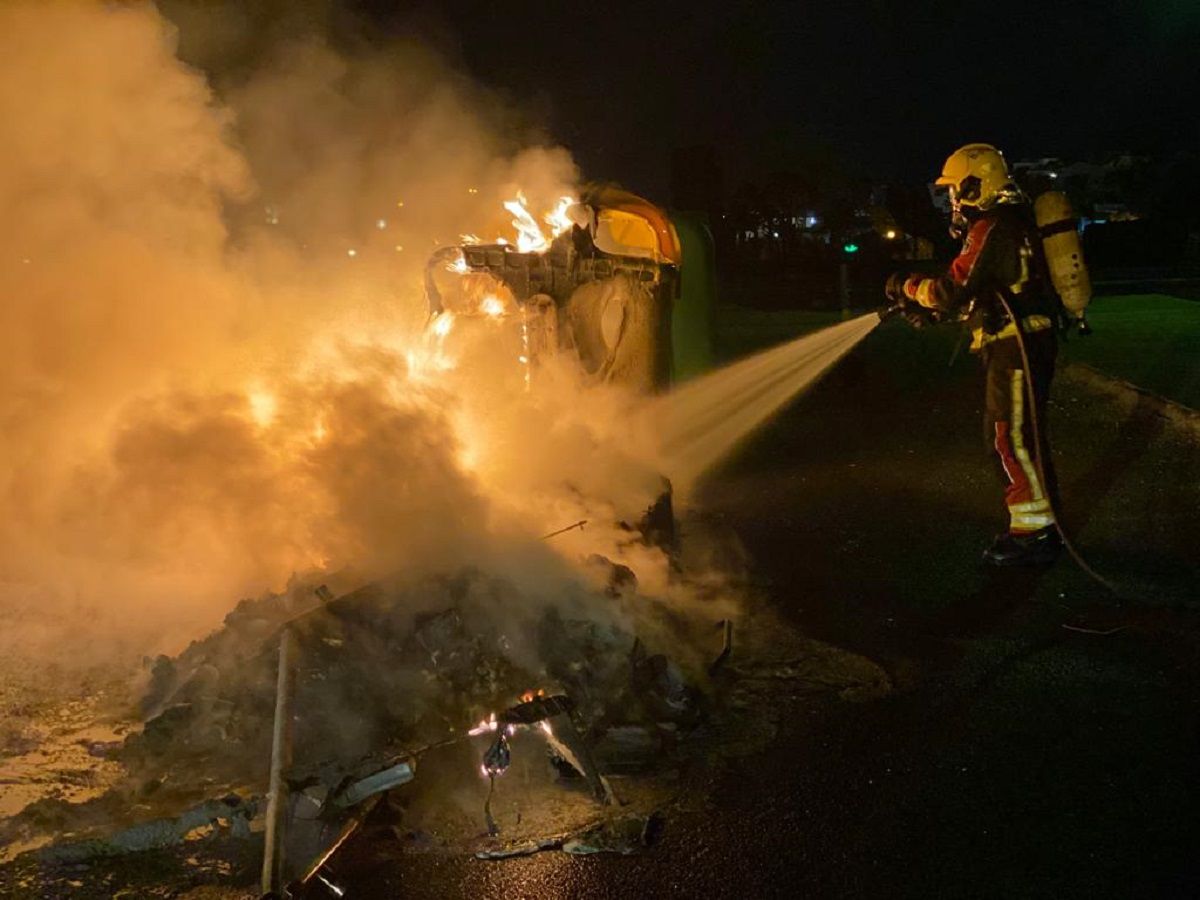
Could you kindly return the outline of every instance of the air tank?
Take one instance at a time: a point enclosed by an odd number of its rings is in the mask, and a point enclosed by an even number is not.
[[[1035,201],[1034,210],[1052,283],[1069,313],[1082,323],[1092,292],[1089,274],[1085,264],[1075,216],[1069,200],[1062,192],[1050,191],[1040,195]]]

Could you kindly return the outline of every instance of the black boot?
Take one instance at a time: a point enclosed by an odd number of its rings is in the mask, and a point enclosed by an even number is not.
[[[983,555],[984,563],[997,566],[1031,566],[1044,565],[1054,562],[1061,548],[1061,538],[1056,526],[1052,525],[1032,533],[999,535]]]

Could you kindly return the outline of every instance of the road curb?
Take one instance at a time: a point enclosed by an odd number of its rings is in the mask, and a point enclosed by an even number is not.
[[[1200,412],[1180,403],[1163,397],[1139,386],[1104,373],[1086,364],[1077,362],[1066,365],[1064,375],[1114,397],[1148,403],[1159,415],[1194,438],[1200,441]]]

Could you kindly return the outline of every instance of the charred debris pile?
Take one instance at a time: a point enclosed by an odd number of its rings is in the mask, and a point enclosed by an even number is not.
[[[328,856],[367,820],[389,822],[404,849],[472,853],[482,858],[501,858],[549,848],[578,852],[631,852],[649,841],[656,812],[671,796],[679,770],[702,754],[716,701],[710,674],[727,660],[733,628],[703,610],[724,588],[689,584],[677,565],[675,579],[692,600],[687,615],[669,601],[642,594],[633,570],[597,555],[583,562],[589,571],[534,600],[505,579],[470,567],[405,583],[376,583],[337,595],[324,584],[294,582],[286,592],[239,603],[217,631],[177,655],[148,662],[149,678],[140,702],[144,728],[97,752],[122,763],[129,776],[105,796],[75,809],[26,811],[60,838],[40,853],[45,862],[68,864],[183,843],[202,833],[248,836],[267,825],[265,884],[303,883],[329,876]],[[281,645],[290,644],[286,747],[280,747]],[[283,751],[284,806],[270,809],[266,775]],[[630,538],[642,543],[674,540],[653,511]]]
[[[204,861],[203,843],[250,848],[262,841],[263,888],[315,897],[368,854],[448,853],[494,860],[552,849],[575,854],[636,852],[652,842],[666,810],[688,804],[689,789],[709,761],[752,752],[774,737],[789,702],[818,694],[856,701],[888,692],[888,677],[869,660],[805,638],[763,607],[741,616],[735,651],[725,582],[692,583],[677,565],[677,585],[691,601],[685,606],[642,593],[632,570],[597,556],[585,562],[592,572],[534,598],[503,578],[470,568],[399,584],[379,583],[336,593],[320,583],[294,582],[285,593],[239,603],[218,630],[174,657],[152,661],[140,712],[145,725],[118,743],[90,749],[122,764],[127,775],[103,795],[83,803],[40,800],[0,827],[0,840],[57,841],[36,851],[35,878],[139,851],[165,851]],[[644,541],[649,530],[640,527],[630,539]]]
[[[652,649],[613,617],[574,618],[554,604],[536,610],[505,581],[470,569],[403,587],[369,586],[336,598],[319,586],[320,605],[297,615],[285,595],[241,603],[226,619],[225,627],[173,659],[161,656],[154,664],[144,704],[145,728],[119,748],[126,764],[148,771],[194,759],[213,777],[252,781],[269,756],[276,696],[278,634],[290,628],[295,644],[292,782],[318,779],[333,790],[342,776],[374,758],[424,752],[482,729],[494,731],[488,720],[535,698],[566,697],[570,718],[581,733],[596,741],[615,728],[641,727],[656,756],[671,736],[702,722],[705,697],[681,664]],[[628,569],[614,566],[607,590],[573,598],[577,603],[617,605],[626,602],[652,602],[636,594],[636,580]],[[681,640],[691,642],[691,625],[663,608],[658,623]],[[710,626],[707,630],[714,658],[722,647]]]

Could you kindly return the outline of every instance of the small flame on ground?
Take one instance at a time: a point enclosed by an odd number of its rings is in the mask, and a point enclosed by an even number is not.
[[[493,713],[486,719],[482,720],[473,728],[468,731],[469,736],[477,736],[485,733],[497,731],[498,725],[496,715]]]

